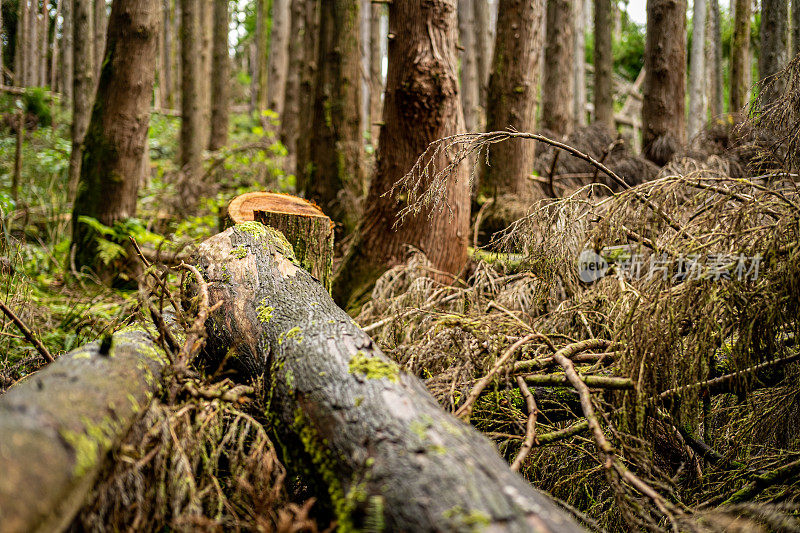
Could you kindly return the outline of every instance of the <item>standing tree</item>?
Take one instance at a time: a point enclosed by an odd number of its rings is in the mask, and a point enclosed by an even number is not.
[[[305,170],[302,185],[307,197],[317,202],[331,219],[345,224],[346,229],[352,229],[357,222],[357,214],[353,208],[364,194],[363,146],[360,122],[361,97],[360,88],[361,71],[359,33],[359,13],[360,5],[358,0],[331,0],[322,2],[319,33],[318,69],[316,82],[310,143],[313,148],[309,166]]]
[[[791,32],[792,58],[800,53],[800,0],[791,0]]]
[[[47,67],[47,57],[49,46],[49,22],[50,18],[49,7],[50,9],[49,0],[42,0],[41,22],[40,26],[38,47],[39,53],[39,60],[38,64],[39,72],[38,76],[39,84],[43,86],[48,84]]]
[[[114,0],[110,20],[106,54],[98,85],[96,102],[86,136],[78,193],[74,205],[72,217],[73,230],[72,243],[76,267],[103,268],[97,257],[97,239],[92,227],[81,220],[83,216],[91,217],[108,226],[135,214],[138,184],[142,173],[143,157],[148,130],[160,18],[158,0]],[[105,272],[106,279],[110,280],[115,273]],[[86,27],[82,22],[75,26]]]
[[[571,0],[547,0],[546,15],[546,39],[544,73],[542,88],[542,126],[563,137],[571,133],[574,125],[574,84],[575,80],[573,68],[574,60],[574,12]]]
[[[196,201],[202,164],[202,154],[204,149],[200,86],[202,69],[201,58],[198,52],[201,45],[201,27],[200,20],[201,0],[181,0],[181,118],[180,141],[180,161],[183,173],[179,183],[179,194],[182,207],[187,209]]]
[[[107,0],[94,0],[94,16],[93,20],[94,26],[94,57],[96,73],[99,73],[102,66],[102,62],[105,56],[104,52],[106,43],[107,33]]]
[[[173,92],[173,76],[172,61],[173,45],[171,0],[163,0],[163,6],[162,10],[163,16],[162,23],[161,52],[161,63],[162,69],[159,74],[159,88],[162,96],[161,101],[162,105],[170,109],[174,105]]]
[[[288,153],[292,156],[296,156],[296,147],[300,118],[300,97],[299,93],[301,73],[303,68],[303,51],[304,34],[306,30],[304,14],[306,0],[292,0],[290,13],[291,19],[289,44],[288,53],[288,70],[284,92],[284,103],[281,124],[281,141],[287,148]]]
[[[319,44],[319,29],[321,0],[304,0],[304,31],[302,41],[303,51],[302,68],[300,74],[300,88],[298,96],[298,108],[305,113],[313,107],[318,68],[317,64]],[[295,170],[298,190],[303,190],[303,179],[307,172],[310,172],[312,148],[311,141],[313,121],[307,119],[299,121],[297,132]]]
[[[741,111],[748,102],[750,70],[750,36],[751,0],[735,0],[734,29],[732,40],[730,67],[730,112],[736,112]]]
[[[573,111],[576,125],[583,126],[587,124],[586,109],[587,97],[586,93],[585,56],[585,43],[586,21],[587,14],[590,7],[590,0],[574,0],[574,18],[575,22],[574,41],[574,96]]]
[[[612,67],[613,63],[612,46],[612,11],[611,0],[595,0],[594,27],[594,120],[607,125],[611,128],[615,128],[613,102],[613,88]],[[648,37],[650,33],[650,26],[648,25]]]
[[[488,90],[487,109],[487,131],[501,130],[511,127],[521,131],[533,131],[535,127],[535,107],[538,87],[539,59],[542,53],[544,0],[500,0],[498,6],[497,31]],[[494,145],[488,156],[488,165],[484,166],[480,187],[488,197],[506,194],[518,195],[532,190],[526,177],[532,172],[535,153],[534,144],[523,140],[512,140]]]
[[[686,53],[686,0],[647,0],[647,29],[644,64],[645,72],[642,112],[643,136],[643,153],[649,159],[659,165],[664,165],[685,141],[686,134],[685,101]]]
[[[272,0],[256,0],[255,4],[256,10],[256,22],[254,40],[255,51],[251,67],[252,72],[251,93],[251,111],[264,111],[267,107],[268,52],[269,18],[269,14],[271,7]]]
[[[269,49],[269,58],[267,90],[267,107],[282,117],[288,65],[288,54],[290,11],[290,0],[274,0],[272,7],[272,16]]]
[[[759,74],[763,87],[762,104],[768,105],[780,97],[784,89],[779,85],[779,80],[773,78],[784,68],[788,61],[789,35],[789,9],[788,0],[762,0],[761,25],[761,48],[759,58]]]
[[[398,222],[398,213],[407,204],[395,196],[385,195],[411,168],[430,143],[440,138],[463,132],[463,118],[458,90],[457,63],[457,20],[455,0],[406,0],[389,4],[389,34],[404,37],[389,40],[387,81],[377,161],[377,171],[370,185],[360,231],[339,269],[334,288],[334,298],[342,304],[355,304],[369,292],[376,279],[388,268],[405,260],[408,245],[421,250],[437,270],[457,275],[466,261],[469,226],[469,190],[467,165],[462,163],[448,181],[442,192],[450,208],[439,211],[425,209]],[[442,152],[434,162],[440,169],[451,160]]]
[[[373,146],[377,147],[382,115],[382,97],[384,90],[382,71],[382,62],[385,38],[384,40],[381,29],[381,23],[385,8],[380,4],[375,3],[371,5],[370,22],[370,49],[369,64],[370,86],[370,141]]]
[[[228,46],[229,15],[228,8],[229,0],[214,0],[213,12],[214,16],[213,31],[213,59],[211,77],[211,128],[209,140],[209,149],[216,150],[226,145],[228,140],[229,110],[230,60]]]
[[[708,34],[708,48],[707,59],[709,75],[708,91],[709,107],[712,117],[716,117],[724,113],[723,97],[722,45],[721,38],[721,20],[720,15],[719,0],[709,0]]]
[[[692,24],[693,30],[691,52],[690,56],[689,97],[688,135],[693,138],[704,125],[706,121],[705,92],[705,81],[707,75],[705,61],[706,0],[693,0],[693,19]]]
[[[477,64],[476,35],[478,31],[474,21],[473,0],[464,0],[458,3],[458,21],[461,50],[461,95],[466,129],[471,132],[477,130],[479,120],[480,78]]]
[[[72,139],[72,149],[70,157],[69,182],[71,192],[76,187],[80,173],[84,138],[89,122],[95,89],[94,78],[94,38],[92,18],[93,14],[91,0],[72,0],[73,12],[73,98]]]
[[[27,80],[26,76],[26,72],[27,28],[26,24],[27,4],[27,0],[18,0],[16,35],[14,59],[14,84],[21,87],[25,86]]]
[[[492,37],[491,12],[490,4],[488,0],[474,0],[473,5],[473,9],[475,25],[475,35],[476,57],[480,88],[480,103],[482,108],[485,109],[487,96],[489,72],[491,66],[493,41]]]

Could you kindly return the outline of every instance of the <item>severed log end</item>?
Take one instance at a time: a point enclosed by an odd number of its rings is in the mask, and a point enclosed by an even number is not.
[[[209,335],[207,353],[212,359],[233,361],[246,374],[265,387],[269,416],[276,439],[295,471],[305,471],[327,490],[341,530],[366,529],[393,531],[468,531],[581,532],[572,517],[512,470],[486,437],[442,409],[418,379],[402,372],[332,299],[320,284],[281,253],[282,244],[275,231],[250,221],[210,238],[198,247],[196,263],[209,283],[209,304],[222,303],[205,325]]]

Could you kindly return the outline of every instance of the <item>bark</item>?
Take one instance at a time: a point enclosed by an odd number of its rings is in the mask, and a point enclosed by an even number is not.
[[[230,353],[246,374],[265,377],[277,435],[275,439],[283,449],[290,464],[308,465],[314,481],[326,487],[341,530],[355,530],[379,523],[386,531],[452,531],[470,529],[478,522],[488,530],[574,532],[581,530],[566,513],[509,468],[488,439],[469,426],[443,411],[419,380],[400,371],[332,300],[321,286],[286,257],[286,244],[259,225],[229,229],[199,245],[198,263],[210,283],[210,303],[223,302],[207,323],[209,355],[220,359]],[[455,4],[450,2],[449,48],[438,48],[455,61]],[[390,4],[390,12],[407,9],[412,0]],[[434,39],[443,27],[431,25]],[[238,259],[233,251],[242,249],[246,254]],[[457,85],[453,66],[451,86]]]
[[[74,191],[79,179],[83,149],[83,141],[89,121],[94,97],[95,86],[94,81],[94,56],[93,16],[91,0],[73,0],[73,106],[72,129],[72,149],[70,159],[69,177],[70,191]]]
[[[48,84],[47,68],[49,44],[49,22],[50,18],[49,11],[49,0],[43,0],[40,21],[39,35],[38,52],[39,59],[38,64],[39,71],[38,76],[39,85],[44,86]]]
[[[228,0],[214,0],[214,10],[213,65],[211,71],[211,129],[209,143],[209,150],[216,150],[226,145],[228,141],[229,117],[230,70],[230,61],[228,45],[228,29],[229,23]]]
[[[612,13],[611,0],[595,0],[594,31],[594,120],[615,129],[613,102],[613,90],[612,67],[613,60],[612,49]],[[648,37],[655,31],[648,26]],[[653,0],[648,0],[649,7]]]
[[[574,127],[574,79],[573,70],[575,46],[574,39],[574,12],[571,0],[547,0],[546,41],[544,71],[544,78],[542,86],[542,126],[562,137],[569,135]]]
[[[179,196],[184,209],[191,207],[196,200],[199,192],[202,167],[202,155],[204,147],[200,89],[201,61],[198,52],[201,45],[200,0],[181,0],[181,103],[180,160],[183,171],[183,175],[179,183]]]
[[[75,263],[78,268],[85,266],[99,270],[102,274],[115,277],[120,272],[105,272],[97,260],[97,244],[95,236],[90,227],[79,220],[81,216],[89,216],[108,226],[135,215],[138,185],[142,175],[154,81],[160,13],[158,0],[129,0],[114,2],[110,18],[107,46],[91,120],[86,135],[78,193],[74,203],[72,244],[75,248]]]
[[[466,130],[470,132],[478,131],[479,123],[479,111],[480,85],[478,72],[475,34],[477,30],[474,19],[473,4],[474,0],[460,0],[458,4],[458,22],[461,51],[460,71],[462,105]]]
[[[645,76],[643,92],[642,118],[643,130],[643,151],[645,156],[658,165],[664,165],[686,140],[685,94],[686,46],[686,0],[647,0],[647,32],[645,48]]]
[[[53,92],[63,92],[61,85],[59,82],[59,59],[60,51],[58,33],[58,21],[61,17],[64,0],[58,0],[56,6],[56,10],[54,22],[50,74],[50,87]],[[63,23],[62,25],[62,35],[64,30]]]
[[[371,4],[370,19],[370,53],[369,57],[370,97],[369,111],[370,119],[370,141],[373,147],[377,147],[382,117],[382,97],[384,89],[384,83],[382,73],[382,62],[385,39],[382,33],[381,23],[384,13],[384,7],[380,4]]]
[[[94,28],[94,53],[95,69],[98,74],[98,80],[104,57],[105,57],[105,51],[107,35],[107,0],[94,0],[94,16],[93,20]]]
[[[719,0],[709,0],[709,25],[708,23],[709,35],[707,41],[709,49],[708,59],[709,67],[709,106],[712,118],[720,116],[724,112],[723,95],[722,47],[721,32],[721,20],[720,15]]]
[[[731,71],[730,78],[730,112],[734,113],[742,110],[749,101],[750,44],[751,0],[735,0],[734,29],[732,40],[730,67]]]
[[[38,45],[39,26],[38,22],[37,5],[36,1],[31,1],[28,7],[28,13],[27,17],[28,31],[27,45],[28,49],[27,55],[27,59],[29,63],[26,72],[28,77],[27,86],[38,86],[39,82],[38,78],[39,72],[40,49]]]
[[[476,29],[475,35],[476,39],[476,57],[477,67],[480,78],[480,101],[482,107],[485,111],[486,107],[489,74],[492,60],[493,43],[492,26],[491,22],[492,16],[491,7],[488,0],[473,0],[474,4],[473,8],[474,12]]]
[[[780,99],[785,91],[781,79],[776,79],[776,75],[784,69],[788,61],[789,40],[789,11],[788,0],[762,0],[761,25],[761,48],[759,58],[759,75],[761,79],[762,94],[760,103],[765,107]]]
[[[540,68],[539,61],[543,44],[544,0],[500,0],[498,7],[497,34],[488,91],[487,110],[487,131],[503,130],[512,127],[519,131],[535,131],[535,112]],[[526,177],[532,172],[535,153],[535,144],[515,139],[492,146],[488,158],[489,165],[484,167],[481,186],[486,196],[529,194],[532,189]]]
[[[256,24],[254,41],[255,47],[254,56],[252,64],[253,71],[251,87],[251,106],[254,111],[263,111],[267,109],[268,101],[267,96],[269,44],[268,39],[269,34],[268,19],[272,3],[272,0],[256,0]]]
[[[304,25],[305,29],[302,40],[303,52],[303,64],[300,76],[299,109],[305,111],[313,108],[317,80],[319,40],[319,28],[321,8],[320,0],[304,0]],[[300,121],[297,134],[295,170],[298,191],[304,191],[304,178],[311,165],[311,140],[313,128],[313,121],[306,119]]]
[[[0,495],[0,507],[3,511],[2,531],[64,531],[89,494],[114,444],[122,439],[138,415],[158,392],[166,356],[146,332],[139,328],[129,328],[114,335],[107,350],[101,350],[101,341],[94,342],[61,357],[34,376],[17,384],[0,397]]]
[[[800,0],[791,0],[791,30],[792,58],[800,54]]]
[[[388,268],[405,260],[408,244],[421,250],[437,270],[457,275],[467,260],[467,237],[469,230],[469,184],[467,164],[461,163],[441,192],[450,208],[434,212],[425,209],[395,225],[398,213],[406,205],[402,200],[385,193],[406,174],[431,142],[464,131],[463,118],[458,91],[456,43],[457,37],[456,0],[410,0],[389,4],[389,34],[404,37],[389,39],[389,63],[376,173],[370,185],[359,235],[339,270],[334,285],[336,301],[354,304],[368,293],[375,280]],[[440,154],[433,162],[437,168],[443,168],[449,161],[447,154]]]
[[[688,134],[690,138],[694,137],[705,124],[707,111],[705,103],[705,82],[707,74],[705,63],[706,0],[693,0],[693,34],[690,58],[689,95]]]
[[[212,98],[211,94],[212,82],[213,28],[213,1],[201,1],[199,11],[200,35],[200,86],[199,90],[200,96],[201,128],[201,144],[203,150],[209,145]]]
[[[26,65],[27,33],[27,27],[26,23],[27,9],[26,7],[27,3],[25,0],[18,0],[17,18],[16,37],[14,59],[14,84],[20,87],[24,87],[26,83]]]
[[[589,0],[575,0],[574,4],[575,8],[574,13],[575,26],[574,41],[574,99],[573,110],[576,126],[585,126],[587,123],[586,106],[587,102],[586,87],[585,62],[585,47],[586,15],[587,9],[590,8]]]
[[[272,23],[270,35],[267,95],[267,104],[270,109],[282,117],[283,109],[283,103],[288,67],[288,50],[290,15],[290,0],[274,0],[272,8]]]
[[[284,95],[284,105],[281,123],[281,141],[285,145],[290,156],[297,156],[297,140],[300,121],[300,85],[303,66],[304,49],[303,44],[306,32],[304,14],[306,0],[292,0],[290,13],[291,21],[288,55],[288,70]]]
[[[361,75],[359,33],[359,0],[331,0],[322,2],[319,35],[318,66],[310,143],[314,148],[301,185],[307,198],[314,200],[335,222],[344,224],[346,229],[352,230],[356,223],[358,215],[353,208],[364,195],[363,146],[360,124],[360,83]]]
[[[163,67],[160,73],[159,81],[162,97],[162,105],[170,109],[174,107],[173,64],[173,58],[172,60],[173,48],[172,19],[171,4],[170,0],[163,0],[163,11],[162,45],[161,54],[162,58],[161,63]]]

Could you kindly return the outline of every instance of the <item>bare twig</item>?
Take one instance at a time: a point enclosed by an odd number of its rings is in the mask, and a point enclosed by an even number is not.
[[[521,448],[510,467],[513,471],[518,471],[522,464],[529,454],[534,444],[538,444],[536,437],[536,431],[537,407],[535,399],[523,379],[517,375],[516,381],[525,399],[527,408],[529,413],[526,425],[526,435]]]
[[[4,302],[0,300],[0,310],[13,322],[26,338],[36,349],[48,363],[54,362],[54,358],[47,349],[20,318],[16,316],[13,312]]]

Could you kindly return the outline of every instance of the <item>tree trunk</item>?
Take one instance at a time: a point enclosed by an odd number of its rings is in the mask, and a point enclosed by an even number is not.
[[[762,0],[761,25],[761,48],[759,58],[759,75],[761,79],[762,94],[760,103],[764,106],[772,104],[783,95],[784,89],[779,80],[773,78],[785,67],[788,61],[789,37],[789,11],[788,0]]]
[[[706,123],[707,109],[705,103],[705,82],[707,74],[705,59],[706,0],[693,0],[693,35],[690,59],[691,68],[689,78],[689,100],[688,133],[690,138],[694,137]]]
[[[174,107],[173,64],[172,56],[173,50],[172,17],[170,0],[163,0],[163,18],[161,60],[163,66],[159,82],[161,87],[162,101],[162,105],[170,109]]]
[[[14,84],[20,87],[25,87],[27,80],[26,74],[27,64],[26,52],[27,48],[27,0],[18,0],[16,37],[14,59]]]
[[[791,29],[792,37],[791,35],[792,49],[792,58],[800,54],[800,0],[792,0],[791,5],[792,12],[791,13],[791,22],[792,26]]]
[[[87,497],[114,445],[123,438],[134,421],[158,392],[166,355],[145,330],[138,328],[129,328],[113,335],[109,349],[103,349],[99,340],[60,357],[31,378],[17,384],[0,397],[0,488],[0,507],[3,511],[2,531],[65,531]]]
[[[251,65],[253,70],[251,89],[251,104],[252,110],[260,112],[267,109],[268,101],[267,96],[269,41],[268,42],[269,30],[269,15],[271,8],[272,0],[256,0],[256,24],[254,40],[255,48],[254,60]]]
[[[608,126],[613,130],[615,129],[613,102],[614,94],[613,90],[612,67],[613,60],[612,49],[612,11],[611,0],[595,0],[594,29],[594,120]],[[648,37],[652,31],[648,25]],[[648,5],[653,1],[649,0]]]
[[[371,4],[370,19],[370,50],[369,61],[370,89],[370,141],[373,147],[377,147],[382,117],[382,97],[384,90],[384,85],[382,73],[383,47],[385,40],[382,33],[381,23],[384,13],[384,6],[380,4]]]
[[[179,195],[183,209],[188,209],[196,202],[199,192],[202,167],[202,156],[204,147],[200,89],[201,61],[198,51],[201,45],[200,0],[181,0],[181,118],[180,141],[180,160],[183,173],[179,183]]]
[[[474,18],[476,27],[475,31],[476,57],[477,67],[479,75],[480,95],[480,103],[485,115],[487,99],[488,82],[492,59],[493,42],[491,18],[492,19],[491,7],[488,0],[473,0],[473,4]]]
[[[208,148],[210,133],[212,98],[211,94],[212,82],[213,31],[214,27],[213,18],[214,12],[213,1],[204,1],[200,3],[199,12],[200,36],[200,86],[201,142],[202,149]]]
[[[95,41],[94,46],[94,52],[95,70],[99,78],[99,74],[102,67],[102,63],[105,56],[105,50],[107,35],[107,0],[94,0],[94,37]]]
[[[62,54],[61,65],[62,79],[61,86],[64,107],[68,109],[72,107],[73,85],[74,76],[73,57],[74,47],[73,6],[74,0],[64,0],[62,10],[63,14],[62,37]]]
[[[209,143],[209,150],[216,150],[226,145],[228,140],[229,116],[230,58],[229,56],[228,39],[229,23],[228,0],[214,0],[213,65],[211,75],[212,86],[211,91],[212,104],[211,109],[211,129]]]
[[[587,102],[586,87],[585,62],[585,43],[586,21],[587,8],[590,8],[590,0],[575,0],[574,5],[574,18],[575,22],[574,45],[574,90],[573,111],[576,126],[585,126],[587,122],[586,106]]]
[[[751,0],[735,0],[734,27],[732,39],[730,74],[730,112],[734,113],[742,111],[749,101],[749,95],[750,49],[750,36]]]
[[[469,177],[466,163],[462,163],[441,192],[450,208],[434,212],[425,209],[395,225],[398,213],[406,204],[386,192],[409,171],[431,142],[464,131],[456,68],[457,17],[455,0],[408,0],[389,4],[389,34],[400,37],[389,40],[389,63],[376,173],[370,185],[359,235],[339,270],[333,286],[337,301],[354,303],[361,299],[385,270],[405,260],[408,244],[421,250],[437,270],[458,275],[467,258],[467,238],[469,230]],[[446,154],[439,154],[432,164],[442,169],[450,160]]]
[[[546,40],[544,74],[544,80],[542,86],[542,126],[564,138],[572,131],[574,124],[574,74],[573,70],[575,45],[574,38],[574,23],[575,17],[572,0],[547,0]]]
[[[288,64],[288,48],[290,17],[290,0],[274,0],[272,8],[272,23],[270,35],[269,54],[269,64],[267,94],[267,106],[281,117],[283,113],[283,102],[286,84]]]
[[[304,113],[313,108],[317,79],[319,43],[319,29],[321,9],[321,0],[304,0],[304,25],[305,29],[302,40],[303,52],[303,63],[300,80],[299,103],[299,109]],[[307,118],[300,121],[297,133],[295,171],[297,191],[304,191],[304,177],[310,172],[312,148],[311,141],[313,126],[313,121]]]
[[[314,201],[335,221],[343,224],[350,231],[358,221],[355,207],[364,194],[363,145],[360,124],[360,82],[361,76],[358,16],[360,7],[358,0],[332,0],[322,2],[319,36],[318,69],[313,110],[313,123],[310,142],[313,147],[310,163],[302,183],[306,196]]]
[[[658,165],[664,165],[686,140],[685,96],[686,44],[686,0],[647,0],[647,32],[645,48],[645,76],[643,94],[642,119],[643,129],[643,152],[646,157]]]
[[[230,354],[247,376],[264,376],[277,434],[275,440],[295,463],[311,466],[311,481],[327,488],[340,530],[381,529],[388,531],[459,531],[472,529],[477,523],[488,530],[531,532],[578,532],[582,529],[549,498],[511,470],[488,439],[463,422],[444,412],[419,380],[400,371],[331,299],[319,284],[287,258],[290,247],[261,224],[234,227],[200,244],[196,261],[209,282],[210,304],[223,303],[206,324],[209,335],[207,354],[218,361]],[[415,29],[402,34],[407,48],[428,38],[424,23],[432,14],[447,25],[426,25],[449,62],[450,109],[459,109],[455,67],[456,16],[454,2],[444,3],[449,10],[441,10],[442,2],[424,2],[433,14],[420,10],[422,1],[406,0],[390,4],[392,30]],[[421,59],[441,72],[441,60],[433,57],[428,44],[423,44]],[[395,106],[391,97],[396,67],[390,66],[387,118]],[[406,10],[416,15],[413,19],[399,17],[394,12]],[[402,43],[400,39],[390,44],[390,58]]]
[[[69,178],[70,192],[74,192],[78,182],[80,174],[84,138],[89,121],[95,92],[94,73],[94,54],[93,49],[94,41],[93,24],[92,20],[93,14],[91,0],[73,0],[73,106],[72,129],[72,149],[70,159]]]
[[[85,139],[85,148],[81,169],[80,182],[72,216],[76,267],[98,267],[97,244],[94,233],[88,225],[80,221],[81,216],[89,216],[108,226],[135,215],[138,185],[143,172],[144,153],[147,136],[154,79],[160,17],[159,0],[118,0],[113,3],[105,58],[98,85],[96,101]],[[118,272],[103,272],[115,277]]]
[[[475,34],[477,30],[474,19],[473,6],[474,0],[460,0],[458,4],[458,18],[459,36],[461,48],[460,75],[462,104],[466,130],[470,132],[478,131],[479,123],[479,109],[480,87],[477,63],[476,43]]]
[[[38,65],[39,71],[38,77],[39,85],[43,86],[47,85],[49,80],[47,74],[49,42],[49,22],[50,18],[49,9],[49,0],[43,0],[42,4],[41,19],[39,31],[39,61]]]
[[[63,6],[63,0],[58,0],[56,6],[56,12],[54,22],[50,75],[50,87],[53,92],[63,92],[59,82],[59,59],[60,51],[58,33],[58,22],[61,17]],[[64,26],[63,28],[63,22],[61,30],[63,36]]]
[[[708,58],[709,84],[709,105],[712,118],[720,116],[724,112],[723,95],[722,47],[721,34],[721,22],[719,6],[719,0],[709,0],[709,25],[708,23],[709,35],[707,41],[709,49]]]
[[[501,130],[512,127],[520,131],[535,131],[535,112],[540,68],[539,61],[543,45],[544,0],[500,0],[498,6],[497,33],[488,91],[487,112],[487,131]],[[481,186],[487,196],[531,194],[532,189],[526,177],[532,172],[535,153],[535,144],[521,140],[514,140],[493,145],[488,156],[489,165],[484,167]]]
[[[285,145],[290,156],[296,157],[297,151],[297,141],[300,119],[300,84],[303,66],[304,49],[303,44],[306,32],[304,15],[306,0],[292,0],[290,13],[291,21],[288,55],[288,69],[284,97],[284,105],[281,123],[281,141]]]
[[[38,86],[39,82],[38,78],[39,72],[39,67],[40,49],[38,45],[39,26],[37,9],[38,3],[32,0],[28,8],[28,15],[27,19],[28,25],[28,40],[27,38],[28,51],[27,56],[29,63],[26,69],[28,77],[27,86]]]
[[[4,60],[5,46],[1,38],[0,41],[0,84],[5,85],[5,80],[4,67],[5,63]],[[4,31],[8,36],[9,34],[8,30],[5,27],[5,22],[2,15],[2,1],[0,1],[0,31]]]

